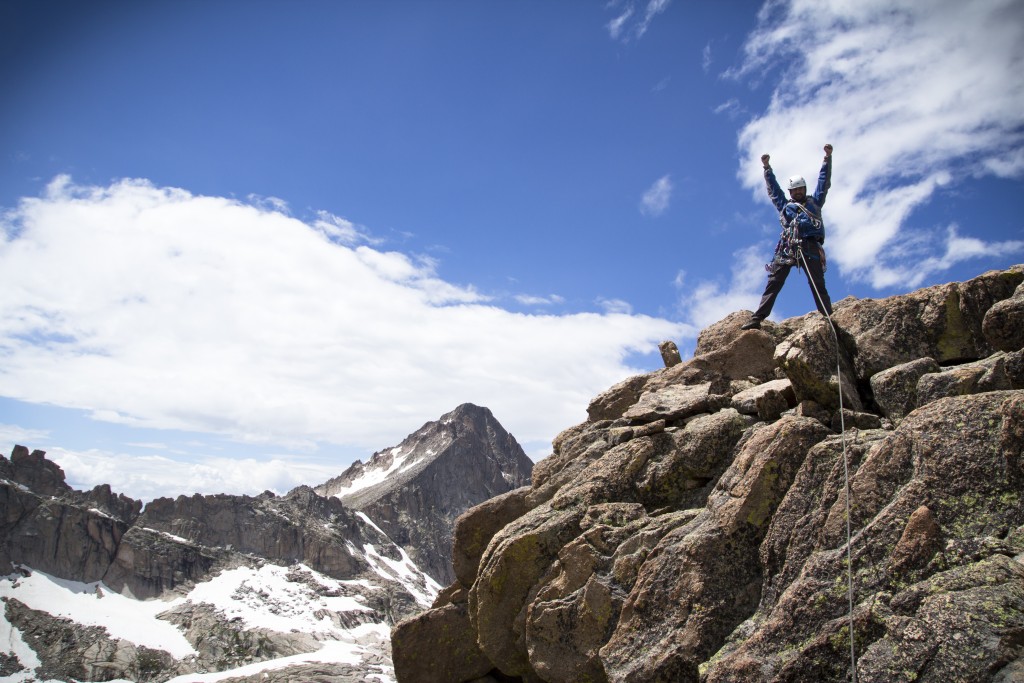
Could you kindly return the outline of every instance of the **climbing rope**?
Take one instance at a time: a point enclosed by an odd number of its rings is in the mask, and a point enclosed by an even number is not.
[[[857,683],[856,652],[854,637],[854,603],[851,520],[851,496],[849,479],[849,465],[845,435],[845,423],[843,403],[841,361],[838,336],[835,326],[830,316],[826,311],[825,315],[832,332],[836,349],[837,376],[842,450],[844,471],[846,526],[846,544],[848,595],[848,616],[850,640],[850,654],[852,683]],[[823,300],[810,273],[801,244],[796,250],[803,264],[803,268],[815,294],[816,302],[820,307],[825,308],[820,304]]]

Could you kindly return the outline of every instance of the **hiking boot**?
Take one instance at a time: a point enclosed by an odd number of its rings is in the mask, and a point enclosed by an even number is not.
[[[745,324],[741,326],[741,330],[761,329],[761,322],[758,318],[753,318]]]

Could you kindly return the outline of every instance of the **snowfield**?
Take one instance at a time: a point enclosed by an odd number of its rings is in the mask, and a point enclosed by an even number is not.
[[[317,651],[252,664],[222,672],[186,675],[171,679],[175,683],[216,681],[307,663],[344,663],[357,666],[369,656],[387,664],[366,662],[368,679],[384,683],[395,683],[390,663],[390,624],[369,622],[346,630],[332,622],[330,613],[368,611],[363,593],[380,589],[366,580],[336,580],[301,564],[289,567],[266,564],[260,567],[242,567],[225,571],[191,589],[186,595],[170,599],[140,600],[118,594],[100,582],[84,583],[60,579],[25,567],[28,577],[18,573],[0,578],[0,598],[16,598],[30,608],[85,625],[104,627],[111,637],[170,653],[178,660],[199,654],[176,626],[160,618],[163,612],[190,602],[210,605],[227,620],[241,620],[247,628],[260,628],[283,633],[307,633],[322,644]],[[364,553],[376,572],[389,581],[397,581],[406,586],[419,602],[428,604],[440,587],[423,583],[424,576],[405,554],[399,562],[380,556],[373,546],[365,546]],[[26,669],[3,680],[14,682],[36,681],[33,671],[41,663],[18,629],[0,618],[0,651],[15,655]]]
[[[372,654],[387,651],[390,637],[390,627],[383,624],[366,624],[349,631],[350,640],[325,642],[320,650],[312,653],[296,655],[252,664],[221,672],[202,674],[191,674],[170,679],[167,683],[211,683],[235,677],[254,675],[263,672],[309,663],[330,663],[334,662],[357,664],[361,662],[364,654]],[[381,672],[367,675],[381,683],[397,683],[392,667],[381,667]]]
[[[182,598],[168,601],[158,599],[142,601],[123,596],[109,589],[100,582],[84,583],[60,579],[38,571],[31,571],[28,577],[16,574],[0,578],[0,598],[14,598],[31,608],[87,626],[102,626],[114,638],[119,638],[154,649],[165,650],[178,660],[198,653],[175,625],[157,618],[159,614],[182,603]],[[3,625],[10,628],[5,618]]]
[[[272,565],[265,565],[257,569],[246,567],[224,571],[212,580],[197,585],[188,595],[186,599],[196,603],[205,603],[213,606],[229,620],[240,618],[248,628],[262,628],[282,633],[297,632],[308,633],[319,638],[341,638],[347,636],[346,632],[335,627],[325,612],[369,611],[361,601],[363,596],[351,597],[347,596],[329,597],[317,595],[307,584],[288,580],[289,568]],[[344,591],[344,582],[329,578],[302,565],[297,565],[299,569],[327,590]]]

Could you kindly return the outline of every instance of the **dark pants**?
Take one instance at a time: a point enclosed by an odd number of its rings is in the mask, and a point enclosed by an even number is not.
[[[810,240],[800,242],[800,250],[804,257],[798,261],[802,267],[806,261],[806,274],[817,309],[824,315],[831,316],[832,310],[830,298],[825,285],[824,274],[817,244]],[[773,261],[767,284],[759,306],[753,317],[759,320],[764,320],[769,316],[778,295],[781,291],[793,265],[786,265]]]

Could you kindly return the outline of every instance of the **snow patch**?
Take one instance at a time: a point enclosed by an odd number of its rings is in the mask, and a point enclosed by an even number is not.
[[[363,546],[365,558],[375,573],[388,580],[398,582],[412,594],[419,604],[429,607],[440,591],[442,587],[414,563],[404,549],[395,544],[400,553],[401,560],[396,561],[380,555],[372,544],[367,544]],[[371,520],[365,513],[359,511],[355,514],[386,538],[389,538],[386,533]],[[356,551],[354,545],[348,542],[349,552],[355,556]]]
[[[323,644],[314,652],[254,663],[231,670],[205,674],[188,674],[171,679],[173,683],[209,683],[307,663],[343,663],[367,667],[367,680],[395,683],[394,671],[386,658],[379,664],[381,654],[389,652],[390,626],[385,623],[368,623],[349,629],[333,624],[326,612],[371,611],[362,595],[346,596],[352,587],[380,590],[367,580],[335,580],[300,563],[289,568],[269,564],[262,567],[229,569],[193,588],[186,597],[173,600],[137,600],[112,592],[102,582],[84,583],[60,579],[39,571],[0,577],[0,597],[16,599],[34,609],[87,626],[103,626],[112,637],[167,652],[179,660],[197,654],[176,626],[158,618],[161,613],[190,601],[209,605],[228,619],[239,618],[248,626],[276,631],[309,633]],[[0,618],[0,651],[14,654],[25,669],[2,680],[21,683],[38,683],[34,670],[42,663],[16,627]]]
[[[209,604],[230,620],[240,618],[249,628],[263,628],[281,633],[301,632],[324,638],[339,638],[344,636],[346,630],[336,627],[326,612],[370,611],[369,607],[361,603],[360,596],[319,596],[307,583],[288,580],[289,571],[296,569],[330,592],[343,592],[342,582],[323,575],[301,564],[291,568],[268,564],[257,569],[248,567],[226,570],[209,581],[196,585],[185,598],[193,602]]]
[[[421,571],[401,547],[396,546],[400,553],[401,559],[397,561],[380,555],[372,544],[365,544],[364,549],[366,559],[372,570],[385,579],[398,582],[415,598],[417,602],[425,607],[430,607],[442,587],[428,575]]]
[[[17,681],[35,681],[34,670],[41,665],[41,662],[33,649],[23,639],[20,630],[10,624],[6,619],[1,619],[0,624],[0,652],[5,652],[14,655],[25,669],[3,680],[12,682]]]
[[[182,537],[166,532],[146,527],[141,527],[143,531],[145,531],[162,536],[179,543],[189,545],[195,545],[190,541]]]
[[[376,655],[385,650],[390,638],[390,628],[385,624],[364,624],[346,632],[346,640],[328,641],[316,652],[296,655],[252,664],[226,671],[204,674],[190,674],[173,678],[165,683],[214,683],[231,678],[257,675],[262,672],[282,669],[287,667],[310,663],[342,663],[356,665],[363,661],[363,654]],[[384,683],[395,683],[393,667],[388,666],[379,666],[380,672],[368,674]]]
[[[60,579],[34,569],[28,577],[16,574],[0,578],[0,597],[17,599],[32,609],[46,612],[56,617],[66,618],[83,625],[104,627],[112,638],[118,638],[154,649],[167,651],[178,660],[197,653],[178,628],[170,623],[159,619],[158,615],[182,603],[182,599],[167,601],[159,599],[139,600],[121,595],[111,590],[101,582],[85,583]]]
[[[347,486],[333,495],[338,498],[342,498],[360,490],[368,488],[382,482],[391,474],[400,470],[410,454],[402,455],[402,447],[391,448],[390,453],[393,457],[391,464],[387,468],[371,469],[364,469],[364,472]]]
[[[424,458],[419,458],[411,463],[403,467],[398,473],[403,473],[410,470],[420,463],[424,461]]]
[[[361,518],[364,522],[370,526],[383,536],[388,537],[386,533],[369,518],[365,513],[361,511],[357,511],[356,515]]]

